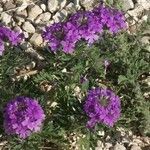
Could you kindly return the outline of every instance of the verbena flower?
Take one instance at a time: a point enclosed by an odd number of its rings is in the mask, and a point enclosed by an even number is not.
[[[4,50],[4,42],[8,41],[9,42],[13,45],[16,46],[21,42],[23,38],[23,34],[21,34],[18,32],[16,32],[7,27],[1,26],[0,27],[0,55],[2,55]]]
[[[126,27],[126,23],[124,14],[120,11],[103,5],[99,5],[101,6],[95,8],[91,11],[79,11],[71,16],[70,17],[66,22],[60,23],[55,23],[50,26],[46,27],[44,32],[43,33],[43,37],[48,43],[50,50],[54,51],[55,53],[58,49],[62,49],[65,53],[72,53],[74,50],[77,42],[81,40],[82,40],[86,41],[89,46],[99,39],[100,36],[102,36],[104,30],[108,30],[111,32],[110,33],[114,34],[118,33],[121,29],[125,29]]]
[[[25,138],[31,135],[32,132],[37,132],[41,130],[42,124],[45,118],[44,112],[41,107],[36,100],[28,97],[20,96],[10,101],[4,109],[4,124],[5,132],[8,134],[12,135],[16,134],[17,135],[21,138]]]
[[[90,90],[88,93],[87,98],[84,105],[84,110],[89,118],[89,122],[88,120],[87,125],[88,128],[92,128],[98,123],[102,123],[110,127],[112,127],[114,124],[119,119],[120,115],[121,108],[120,99],[117,95],[110,90],[106,89],[98,88],[97,88]]]

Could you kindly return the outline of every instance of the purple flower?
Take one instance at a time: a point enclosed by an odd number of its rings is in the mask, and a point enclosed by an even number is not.
[[[16,46],[21,42],[23,38],[23,34],[21,34],[18,32],[16,32],[6,27],[2,26],[0,26],[0,55],[2,55],[4,50],[4,42],[9,41],[12,45]]]
[[[84,105],[84,110],[89,118],[89,120],[87,123],[87,127],[89,128],[93,128],[96,124],[97,123],[102,123],[110,127],[112,127],[114,124],[119,119],[121,110],[120,98],[111,91],[107,89],[97,88],[93,89],[88,92],[88,95]]]
[[[4,109],[4,124],[5,132],[8,134],[13,135],[15,134],[24,139],[25,138],[31,135],[32,132],[37,132],[41,130],[42,124],[45,118],[44,112],[41,107],[36,100],[28,97],[21,96],[14,99],[9,102],[8,103]]]
[[[73,53],[77,42],[81,40],[87,41],[87,45],[90,45],[99,40],[99,37],[102,36],[104,30],[108,30],[113,34],[117,33],[121,30],[126,28],[126,23],[124,14],[120,11],[116,9],[113,9],[109,7],[103,5],[99,5],[101,6],[95,8],[91,11],[79,11],[71,16],[70,17],[66,22],[62,23],[55,23],[48,27],[47,26],[45,30],[43,33],[43,39],[47,41],[49,46],[51,50],[55,52],[59,49],[61,49],[66,53]]]

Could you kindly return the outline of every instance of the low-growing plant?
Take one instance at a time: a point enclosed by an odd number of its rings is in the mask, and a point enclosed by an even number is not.
[[[43,48],[40,52],[44,58],[44,62],[37,62],[40,63],[45,63],[44,67],[35,75],[28,77],[27,80],[22,79],[18,81],[11,80],[11,76],[14,69],[16,67],[28,64],[31,61],[36,61],[32,58],[29,58],[24,52],[18,49],[7,49],[1,59],[0,74],[0,88],[1,92],[0,96],[1,104],[0,108],[1,112],[1,133],[6,141],[7,140],[6,148],[18,150],[16,149],[42,149],[46,148],[53,149],[69,149],[71,136],[78,137],[76,144],[81,150],[84,149],[89,150],[90,148],[94,149],[97,141],[100,138],[99,131],[105,131],[106,134],[112,134],[116,132],[116,128],[119,127],[130,129],[138,134],[149,134],[148,128],[149,120],[148,116],[149,110],[149,101],[146,100],[143,95],[144,91],[143,86],[141,83],[141,76],[149,71],[149,53],[139,42],[140,33],[136,35],[129,35],[126,31],[115,34],[111,34],[107,31],[104,31],[103,35],[92,44],[88,45],[81,38],[77,43],[73,53],[67,54],[62,51],[52,52],[47,48]],[[45,120],[41,132],[33,134],[25,139],[21,139],[16,136],[9,136],[4,133],[2,123],[3,125],[3,111],[9,100],[21,95],[34,98],[38,100],[44,111],[45,115]],[[113,102],[107,113],[106,112],[101,115],[102,109],[98,107],[98,101],[101,97],[104,101],[104,103],[100,102],[107,112],[107,108],[110,98]],[[95,123],[89,126],[88,120],[94,118]],[[112,118],[108,119],[115,114],[114,119],[111,123],[110,121]],[[92,97],[89,93],[93,90]],[[118,122],[115,121],[119,118]],[[95,88],[98,88],[97,92]],[[90,103],[87,102],[88,99]]]

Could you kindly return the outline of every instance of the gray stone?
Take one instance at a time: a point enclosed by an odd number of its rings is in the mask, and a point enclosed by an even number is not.
[[[29,8],[28,13],[28,19],[32,20],[33,21],[36,17],[42,13],[42,9],[37,5],[36,5],[33,7]]]
[[[67,0],[58,0],[59,5],[59,9],[63,9],[66,5],[67,4]]]
[[[29,38],[29,33],[24,31],[23,32],[24,36],[26,39]]]
[[[134,8],[134,4],[132,0],[122,0],[121,3],[122,1],[122,6],[124,11],[126,11],[130,9],[133,9]]]
[[[1,15],[2,21],[3,22],[7,25],[11,22],[12,16],[5,12],[4,11]]]
[[[50,12],[46,12],[44,13],[43,13],[36,18],[35,23],[46,22],[48,22],[51,18],[51,13]]]
[[[68,13],[75,13],[76,12],[76,8],[74,2],[73,4],[72,2],[68,4],[65,9]]]
[[[21,10],[23,11],[16,11],[16,14],[14,16],[14,20],[16,20],[17,24],[21,26],[22,23],[25,22],[25,18],[27,17],[27,11],[25,10]]]
[[[102,150],[104,149],[100,147],[96,147],[95,150]]]
[[[27,32],[30,33],[34,33],[35,31],[35,29],[33,25],[28,21],[27,21],[23,24],[22,28]]]
[[[6,2],[4,6],[4,9],[7,10],[13,9],[17,6],[13,3],[13,0],[10,0]]]
[[[106,142],[104,147],[107,149],[110,149],[113,145],[112,144],[107,142],[107,144]]]
[[[80,4],[80,0],[74,0],[73,2],[77,10],[79,10],[81,8]]]
[[[51,18],[51,13],[47,12],[42,14],[44,15],[43,16],[42,21],[45,22],[49,21]]]
[[[30,42],[36,46],[40,46],[42,44],[43,40],[42,36],[40,35],[42,34],[34,33],[30,39]]]
[[[150,36],[145,36],[141,38],[142,45],[143,44],[150,44]]]
[[[103,148],[104,146],[103,142],[99,140],[97,142],[97,146]]]
[[[0,14],[3,10],[3,8],[1,4],[0,5]]]
[[[116,144],[113,149],[114,150],[126,150],[126,149],[123,145],[119,144]]]
[[[27,17],[27,11],[26,10],[22,10],[22,11],[17,10],[16,13],[17,16],[25,18]]]
[[[19,26],[15,26],[14,29],[16,31],[20,32],[21,34],[22,30]]]
[[[137,3],[143,7],[144,9],[149,10],[150,8],[150,0],[137,0]]]
[[[58,9],[62,9],[66,6],[67,0],[48,0],[47,4],[48,2],[48,10],[53,13],[54,12],[58,10]]]
[[[16,25],[16,23],[12,17],[11,22],[12,27],[15,27]]]
[[[80,0],[81,5],[87,10],[89,10],[93,9],[93,7],[97,5],[98,3],[99,5],[99,1],[97,0]]]
[[[59,5],[58,0],[49,0],[47,1],[48,9],[49,11],[53,13],[54,12],[59,9]]]
[[[142,150],[139,146],[135,145],[132,145],[130,150]]]
[[[133,10],[129,10],[128,13],[130,16],[134,17],[134,20],[135,18],[137,22],[138,21],[137,17],[142,15],[142,13],[144,9],[141,5],[137,5]]]
[[[24,21],[25,23],[25,19],[21,17],[17,16],[15,16],[15,19],[18,25],[21,25]]]
[[[62,10],[58,12],[53,16],[54,22],[58,22],[63,21],[66,19],[67,15],[68,14],[66,10],[62,9],[64,10]]]
[[[43,11],[45,12],[46,10],[46,5],[45,4],[41,4],[40,6]]]

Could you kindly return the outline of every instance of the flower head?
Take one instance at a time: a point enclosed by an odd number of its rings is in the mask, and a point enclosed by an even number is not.
[[[21,42],[23,38],[23,34],[21,34],[18,32],[16,32],[7,27],[1,26],[0,27],[0,55],[2,55],[4,50],[4,42],[6,42],[8,40],[12,45],[16,46]]]
[[[5,132],[8,134],[14,135],[15,134],[19,136],[21,138],[25,138],[31,135],[32,132],[39,132],[42,126],[42,122],[44,121],[45,117],[44,112],[41,107],[36,100],[28,97],[21,96],[14,99],[9,102],[8,103],[4,110],[4,124]]]
[[[53,52],[54,52],[58,51],[56,50],[62,48],[62,50],[66,53],[72,53],[74,50],[77,42],[81,40],[82,40],[86,41],[88,45],[90,45],[99,40],[99,37],[102,36],[104,30],[106,29],[110,31],[110,33],[114,34],[119,32],[122,29],[126,28],[126,23],[125,18],[123,13],[118,10],[102,5],[99,5],[101,6],[95,8],[91,11],[79,11],[69,17],[69,18],[66,22],[60,23],[55,23],[48,27],[47,26],[45,30],[43,33],[43,39],[47,41],[50,48]]]
[[[117,120],[119,119],[120,115],[121,107],[120,102],[120,98],[111,91],[107,89],[97,88],[93,89],[88,92],[88,95],[84,105],[84,109],[87,115],[90,119],[87,123],[87,127],[92,128],[97,124],[95,123],[102,123],[108,126],[112,127]]]

